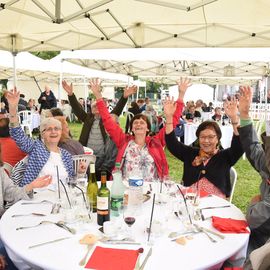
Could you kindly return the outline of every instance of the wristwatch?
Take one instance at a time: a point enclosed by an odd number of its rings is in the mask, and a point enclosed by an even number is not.
[[[20,125],[20,123],[18,122],[14,122],[16,123],[9,122],[9,127],[13,128],[21,126]]]

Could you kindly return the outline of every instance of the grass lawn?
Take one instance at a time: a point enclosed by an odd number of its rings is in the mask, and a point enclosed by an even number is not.
[[[241,158],[234,167],[235,167],[238,175],[238,179],[236,185],[235,192],[233,198],[233,203],[238,207],[245,213],[250,200],[253,196],[259,193],[260,176],[253,168],[249,163],[247,159],[244,160]],[[170,176],[178,182],[179,182],[182,176],[183,167],[182,162],[172,156],[166,148],[166,154],[169,165]],[[78,139],[81,131],[82,124],[76,123],[70,123],[69,125],[74,139]],[[120,116],[120,124],[123,128],[125,124],[125,118]]]

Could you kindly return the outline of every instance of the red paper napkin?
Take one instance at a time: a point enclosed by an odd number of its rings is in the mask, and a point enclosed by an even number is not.
[[[105,248],[97,246],[94,251],[91,257],[85,266],[85,268],[88,268],[100,270],[133,270],[135,267],[136,262],[138,257],[138,250],[119,249],[111,248]]]
[[[210,195],[209,193],[205,191],[200,189],[199,194],[200,198],[206,197]],[[185,194],[190,193],[194,190],[190,187],[188,188],[183,192],[187,193]]]
[[[239,220],[228,218],[222,218],[214,216],[212,218],[212,223],[213,227],[214,227],[221,232],[226,233],[247,233],[251,232],[248,230],[248,223],[244,220]]]

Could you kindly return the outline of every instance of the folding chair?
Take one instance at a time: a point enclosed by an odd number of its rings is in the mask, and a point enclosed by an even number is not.
[[[23,110],[18,113],[19,114],[20,122],[22,128],[26,133],[26,127],[28,130],[29,136],[32,137],[32,118],[33,116],[31,111],[27,110]]]
[[[229,199],[230,204],[232,201],[233,196],[235,188],[235,187],[237,180],[237,173],[235,169],[236,168],[231,167],[230,172],[230,176],[231,188],[232,186],[231,191],[231,193]]]
[[[90,164],[91,163],[95,163],[96,159],[96,155],[82,154],[80,155],[76,155],[72,156],[73,162],[73,166],[75,174],[76,179],[84,177]]]

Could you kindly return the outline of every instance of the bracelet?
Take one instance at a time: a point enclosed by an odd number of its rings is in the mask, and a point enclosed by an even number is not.
[[[20,123],[18,122],[12,123],[14,122],[10,122],[9,125],[9,127],[14,128],[21,126],[20,125]]]
[[[17,114],[13,115],[9,114],[9,116],[8,114],[9,118],[14,118],[18,116]]]
[[[173,124],[173,122],[166,122],[166,124]]]
[[[233,122],[230,124],[234,125],[238,125],[240,123],[238,122]]]

